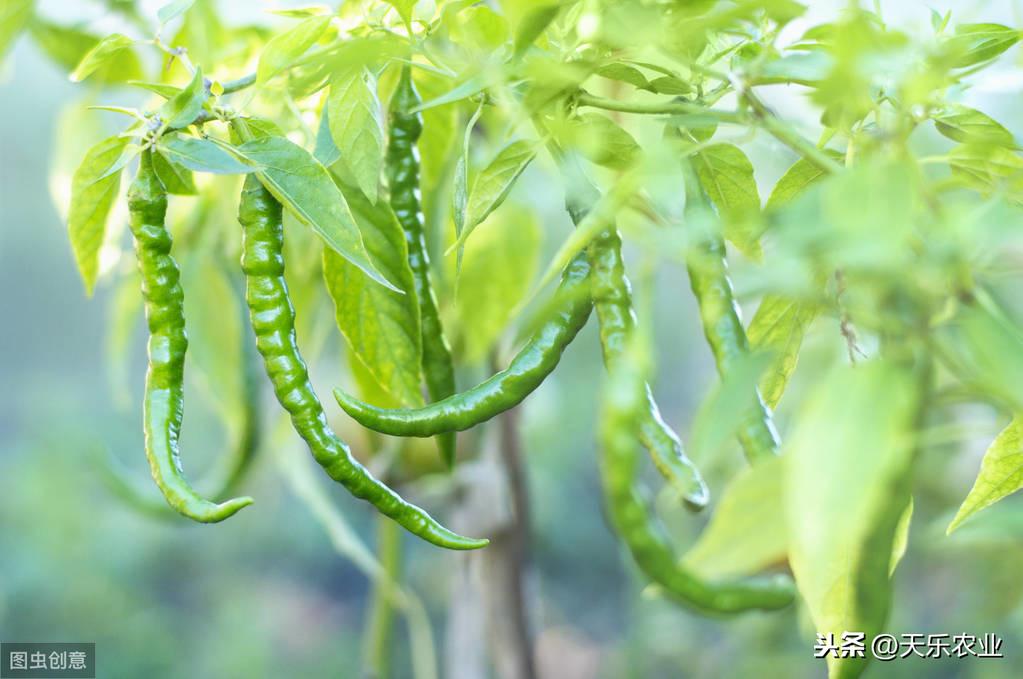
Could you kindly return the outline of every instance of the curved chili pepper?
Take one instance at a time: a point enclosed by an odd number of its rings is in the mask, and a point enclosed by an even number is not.
[[[146,379],[144,413],[145,450],[154,480],[170,506],[183,515],[203,523],[220,522],[253,502],[249,497],[236,498],[217,504],[200,497],[185,479],[181,466],[178,441],[183,415],[183,390],[184,360],[187,348],[183,307],[184,299],[178,266],[171,256],[172,239],[164,224],[167,207],[166,192],[153,168],[151,151],[147,149],[141,155],[138,172],[128,191],[131,230],[142,280],[142,290],[149,333],[148,348],[149,361]]]
[[[488,544],[488,540],[462,537],[442,526],[422,509],[409,503],[370,474],[352,455],[348,447],[330,429],[321,405],[311,385],[306,365],[299,352],[294,328],[295,314],[284,277],[282,206],[264,187],[254,174],[246,178],[239,206],[239,220],[243,228],[242,268],[246,276],[246,299],[258,349],[278,400],[290,415],[294,428],[307,444],[313,456],[331,478],[338,482],[356,497],[367,501],[410,532],[438,546],[458,550],[478,549]]]
[[[688,265],[691,287],[697,300],[705,336],[714,356],[718,372],[723,377],[731,372],[737,361],[749,353],[749,343],[739,313],[728,271],[724,242],[719,235],[711,234],[702,239],[690,258]],[[751,463],[779,454],[779,441],[770,410],[764,402],[758,390],[755,386],[755,402],[751,412],[743,421],[737,435],[747,458]],[[686,203],[685,216],[695,223],[713,213],[713,208],[688,157],[684,157],[681,162],[685,184]]]
[[[379,432],[391,435],[424,437],[446,432],[466,430],[516,406],[535,390],[556,367],[564,351],[587,322],[592,308],[588,287],[589,266],[584,256],[578,256],[564,270],[557,294],[567,300],[534,334],[506,368],[471,389],[416,409],[385,409],[372,406],[335,388],[334,394],[340,406],[362,425]]]
[[[790,578],[783,575],[759,577],[726,582],[708,582],[680,564],[672,546],[646,505],[636,486],[637,456],[635,432],[641,425],[647,414],[646,388],[642,376],[629,356],[620,356],[610,368],[601,421],[602,456],[600,464],[602,483],[612,524],[625,543],[640,570],[677,602],[705,613],[730,614],[755,609],[773,610],[788,606],[794,600],[794,588]]]
[[[422,102],[412,80],[410,67],[405,65],[391,103],[390,116],[390,137],[386,153],[385,169],[390,189],[390,203],[404,231],[408,249],[408,256],[420,309],[422,346],[422,368],[428,392],[434,403],[454,395],[456,387],[454,366],[449,346],[445,337],[429,272],[430,265],[426,242],[419,193],[420,164],[417,143],[423,128],[421,114],[408,112]],[[438,430],[438,444],[443,458],[449,467],[454,464],[456,438],[452,430]]]

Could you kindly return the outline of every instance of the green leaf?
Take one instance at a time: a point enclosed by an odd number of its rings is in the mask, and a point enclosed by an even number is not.
[[[974,23],[957,25],[954,34],[946,39],[946,46],[953,57],[954,67],[961,68],[972,66],[996,58],[1019,41],[1019,32],[1006,26],[993,23]]]
[[[506,327],[515,308],[524,297],[537,270],[541,241],[541,230],[534,212],[517,207],[503,211],[477,229],[475,237],[466,244],[459,285],[457,303],[467,360],[475,362],[485,359]]]
[[[166,99],[171,99],[183,90],[178,87],[162,83],[147,82],[134,80],[129,80],[126,84],[141,88],[154,93]]]
[[[162,152],[158,152],[153,155],[153,166],[156,173],[169,194],[180,195],[196,195],[197,191],[191,171],[175,162],[170,160]]]
[[[30,31],[40,49],[56,62],[69,71],[75,68],[86,54],[101,41],[98,36],[75,27],[59,25],[37,17],[30,22]],[[116,60],[111,60],[96,70],[92,77],[97,81],[104,83],[117,83],[142,77],[143,73],[142,65],[134,51],[123,51]]]
[[[865,632],[868,645],[883,630],[891,603],[890,571],[909,498],[918,394],[912,377],[897,365],[876,361],[855,366],[841,366],[825,377],[799,417],[785,454],[786,478],[785,500],[791,563],[797,583],[818,633],[840,635],[846,631]],[[830,679],[847,679],[859,676],[865,668],[866,658],[827,658]]]
[[[129,49],[134,45],[135,41],[119,33],[115,33],[104,38],[85,54],[69,77],[72,82],[79,82],[88,77],[98,69],[110,63],[115,59],[120,59],[124,51]]]
[[[185,88],[163,104],[160,110],[159,115],[169,129],[177,129],[188,126],[194,121],[202,109],[204,103],[208,97],[201,68],[197,67],[192,79]]]
[[[396,9],[404,24],[408,27],[412,27],[413,11],[418,0],[384,0],[390,5]]]
[[[935,127],[945,137],[964,144],[994,145],[1008,147],[1015,147],[1015,141],[1011,132],[992,118],[977,110],[964,106],[951,106],[934,116]]]
[[[722,579],[752,575],[787,558],[787,545],[783,499],[784,461],[779,457],[772,457],[755,466],[742,470],[726,488],[706,528],[696,543],[683,559],[684,564],[705,577]]]
[[[752,164],[742,150],[731,144],[716,144],[703,148],[694,158],[694,163],[700,182],[708,196],[724,218],[724,234],[743,254],[752,259],[758,259],[762,256],[756,219],[751,218],[760,210],[760,200]]]
[[[802,341],[808,328],[818,314],[818,305],[791,300],[777,295],[769,295],[764,297],[748,328],[747,333],[752,352],[766,352],[772,357],[759,382],[759,390],[767,406],[772,409],[776,407],[797,364]]]
[[[650,91],[661,94],[678,95],[687,94],[692,91],[692,87],[685,81],[672,76],[661,76],[650,81],[648,86]]]
[[[979,473],[972,488],[947,529],[949,535],[965,521],[982,510],[1023,487],[1023,420],[1016,416],[1010,423],[995,439],[984,454]]]
[[[636,68],[622,63],[611,63],[597,69],[596,74],[602,77],[627,83],[632,85],[638,89],[649,89],[649,82],[645,75]]]
[[[547,28],[557,17],[561,9],[560,3],[554,2],[552,3],[538,3],[527,12],[518,24],[515,31],[513,58],[517,59],[521,57],[543,33]]]
[[[393,290],[400,291],[377,270],[370,258],[357,225],[346,200],[331,178],[328,171],[303,148],[282,137],[266,137],[245,143],[236,149],[244,158],[261,167],[259,177],[268,190],[303,223],[310,227],[333,249],[380,284]]]
[[[520,140],[511,143],[501,149],[492,161],[477,175],[467,198],[465,222],[457,241],[451,248],[462,247],[473,230],[504,202],[518,178],[536,155],[537,145],[535,141]]]
[[[156,146],[159,151],[166,155],[168,159],[190,170],[215,174],[245,174],[256,170],[256,166],[243,163],[212,141],[180,134],[162,136]]]
[[[949,163],[952,174],[966,185],[984,193],[1005,192],[1011,200],[1019,202],[1023,196],[1023,160],[1011,150],[1003,147],[986,145],[965,144],[953,148],[949,154]]]
[[[319,16],[307,19],[288,30],[273,37],[266,45],[260,57],[257,69],[257,86],[262,85],[288,67],[318,41],[329,25],[331,20],[331,16]]]
[[[702,403],[694,419],[691,446],[693,458],[699,460],[710,459],[718,453],[729,439],[740,431],[740,427],[758,412],[756,385],[767,365],[768,357],[761,354],[744,354],[734,361],[719,384]]]
[[[489,70],[472,77],[452,89],[437,97],[417,106],[409,112],[413,113],[420,112],[436,107],[461,101],[479,93],[500,81],[500,74],[493,70]]]
[[[166,24],[184,13],[188,10],[195,4],[195,0],[174,0],[161,7],[157,13],[157,18],[161,24]]]
[[[331,79],[331,87],[326,106],[331,135],[340,152],[340,160],[348,169],[365,195],[374,203],[377,199],[380,174],[384,158],[384,138],[383,117],[381,103],[377,95],[376,81],[368,69],[359,68],[338,72]]]
[[[68,222],[69,236],[76,262],[88,295],[92,295],[99,270],[99,254],[106,232],[107,219],[114,200],[119,192],[120,172],[107,174],[110,167],[117,163],[128,143],[128,138],[115,136],[99,142],[89,150],[73,177]]]
[[[577,149],[587,159],[596,164],[616,169],[624,169],[633,164],[640,152],[640,147],[631,135],[608,117],[598,113],[585,113],[572,120],[565,131],[567,135],[566,142]]]
[[[32,15],[34,0],[7,0],[0,9],[0,60],[4,56],[21,32]]]
[[[329,126],[329,118],[325,110],[321,115],[314,147],[313,156],[324,166],[329,168],[341,159],[341,153],[334,141]]]
[[[765,210],[772,210],[800,195],[807,187],[828,174],[815,164],[801,157],[785,172],[775,185],[768,199]],[[842,156],[836,152],[827,152],[836,159]]]
[[[369,253],[377,267],[388,279],[398,284],[406,294],[400,294],[371,282],[356,267],[332,250],[324,249],[323,271],[328,290],[335,306],[337,324],[354,354],[380,386],[402,406],[415,407],[424,404],[420,386],[422,342],[418,304],[403,231],[388,203],[382,200],[373,206],[355,187],[344,191]]]
[[[329,15],[333,14],[331,8],[325,5],[308,5],[310,6],[284,9],[271,10],[271,13],[280,16],[295,18],[308,18],[308,17]]]

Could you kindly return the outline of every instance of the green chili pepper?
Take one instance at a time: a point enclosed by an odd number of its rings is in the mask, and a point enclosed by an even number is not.
[[[427,437],[443,432],[466,430],[517,405],[536,389],[556,367],[564,351],[585,324],[592,308],[588,288],[589,266],[584,256],[578,256],[563,272],[557,296],[565,300],[553,315],[543,324],[518,353],[507,368],[468,390],[418,409],[386,409],[374,407],[339,390],[334,391],[337,401],[345,411],[364,426],[389,435]]]
[[[310,383],[307,368],[297,346],[294,324],[295,315],[284,276],[282,206],[263,186],[255,175],[248,175],[244,186],[239,207],[239,220],[243,228],[242,267],[247,280],[246,299],[258,349],[278,400],[288,413],[297,432],[306,442],[316,460],[332,479],[340,483],[355,496],[371,503],[382,513],[394,520],[410,532],[438,546],[459,550],[475,549],[488,545],[488,540],[462,537],[442,526],[423,510],[409,503],[375,478],[353,457],[349,449],[330,429],[321,405]]]
[[[739,313],[728,272],[724,242],[716,233],[695,234],[700,239],[689,260],[688,267],[691,285],[698,302],[704,333],[714,356],[719,374],[723,377],[731,372],[737,361],[749,353],[749,344]],[[738,437],[747,458],[751,463],[779,454],[779,441],[771,413],[756,388],[754,408],[739,428]],[[681,161],[685,185],[687,222],[696,230],[707,224],[714,211],[689,158],[685,156]]]
[[[141,277],[146,316],[150,335],[148,343],[149,365],[146,378],[144,413],[145,450],[154,480],[170,506],[180,513],[199,522],[210,523],[224,520],[252,502],[250,497],[239,497],[217,505],[200,497],[189,485],[182,472],[178,443],[183,413],[183,388],[184,360],[187,348],[180,271],[170,254],[172,239],[164,224],[167,206],[166,192],[153,168],[151,151],[147,149],[141,155],[138,173],[128,191],[130,221]]]
[[[213,497],[222,497],[234,491],[250,470],[261,442],[261,412],[258,386],[254,367],[254,360],[245,360],[243,401],[239,426],[233,431],[229,454],[215,473],[214,481],[204,484],[213,489],[209,494]],[[146,493],[134,482],[110,454],[100,461],[104,479],[114,493],[130,505],[147,514],[157,517],[174,516],[167,505]],[[253,341],[246,343],[246,358],[256,354]]]
[[[406,65],[402,70],[400,79],[392,100],[390,114],[390,139],[387,147],[385,169],[390,189],[390,203],[404,231],[408,247],[408,255],[420,309],[422,346],[422,366],[426,384],[431,400],[440,401],[454,394],[456,387],[454,367],[450,349],[444,334],[429,273],[430,264],[426,243],[419,193],[420,162],[416,144],[422,132],[421,114],[408,112],[422,102],[412,80],[410,67]],[[454,464],[456,435],[449,429],[437,438],[443,459],[450,466]]]
[[[609,369],[601,427],[602,451],[601,476],[611,522],[629,549],[633,558],[643,573],[679,603],[705,613],[729,614],[754,609],[778,609],[789,605],[795,596],[791,578],[783,575],[760,577],[728,582],[707,582],[681,565],[670,543],[646,505],[636,485],[638,461],[635,433],[648,414],[648,395],[644,380],[630,347],[622,346],[623,351]]]

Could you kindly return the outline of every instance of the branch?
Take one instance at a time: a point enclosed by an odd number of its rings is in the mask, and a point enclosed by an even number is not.
[[[668,103],[656,102],[625,102],[596,96],[583,92],[577,96],[576,101],[578,105],[585,106],[626,113],[653,115],[705,115],[721,122],[740,124],[748,122],[747,118],[737,111],[725,111],[707,108],[700,105],[682,101],[673,101]]]

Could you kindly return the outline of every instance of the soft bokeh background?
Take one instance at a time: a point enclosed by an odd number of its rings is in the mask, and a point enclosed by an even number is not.
[[[0,90],[0,570],[0,639],[12,641],[95,641],[104,677],[357,676],[369,581],[333,549],[328,533],[286,479],[288,465],[312,465],[305,451],[286,436],[270,441],[245,489],[258,503],[220,526],[157,520],[135,513],[110,493],[97,470],[97,451],[108,445],[142,477],[144,471],[137,399],[122,407],[111,395],[104,335],[111,294],[108,286],[86,299],[49,186],[50,164],[59,147],[83,141],[54,137],[58,112],[84,91],[23,39],[4,62]],[[532,508],[532,601],[543,677],[823,677],[824,665],[812,658],[813,630],[797,610],[722,620],[701,619],[640,591],[641,583],[603,519],[592,434],[601,370],[592,323],[568,352],[555,376],[525,403],[523,421]],[[1023,507],[1012,499],[952,540],[942,536],[949,513],[968,488],[985,444],[998,429],[992,414],[981,409],[973,420],[980,430],[970,447],[935,451],[921,462],[910,550],[897,575],[891,632],[997,632],[1004,637],[1005,660],[901,661],[871,668],[870,677],[1018,677],[1023,657],[1020,607]],[[655,387],[667,419],[687,438],[694,413],[714,378],[682,270],[664,266],[658,272],[655,314],[660,366]],[[445,553],[406,539],[406,578],[427,607],[441,659],[472,642],[474,594],[483,581],[473,555]],[[1023,131],[1019,94],[1023,82],[1016,47],[965,96],[1017,133]],[[191,385],[182,447],[196,468],[221,445],[221,432]],[[542,166],[526,173],[520,195],[542,197],[549,252],[568,229],[555,185]],[[797,391],[814,379],[814,366],[839,347],[838,329],[825,320],[815,327],[792,389]],[[935,9],[952,8],[957,19],[1021,23],[1013,2],[934,2]],[[761,136],[747,145],[765,192],[792,160],[788,153]],[[372,544],[373,515],[313,470],[312,478],[363,538]],[[431,488],[445,485],[436,479],[404,490],[448,518],[459,509]],[[886,2],[886,18],[917,26],[929,21],[924,4]],[[701,460],[717,493],[741,462],[736,450],[724,460]],[[142,333],[124,360],[139,397],[145,362]],[[396,676],[409,676],[409,646],[403,627],[394,644]],[[781,111],[798,116],[803,109],[798,95],[781,91],[770,98]],[[665,515],[681,536],[696,531],[698,522],[667,506]],[[257,12],[264,3],[221,2],[226,17]],[[339,369],[327,360],[316,370],[322,395]],[[42,2],[45,11],[59,17],[88,3]],[[337,427],[360,442],[358,432],[327,402]],[[457,482],[468,486],[487,466],[470,464]],[[814,3],[810,18],[827,16],[837,3]],[[448,628],[453,608],[470,617]],[[486,437],[468,443],[485,449],[493,443]]]

